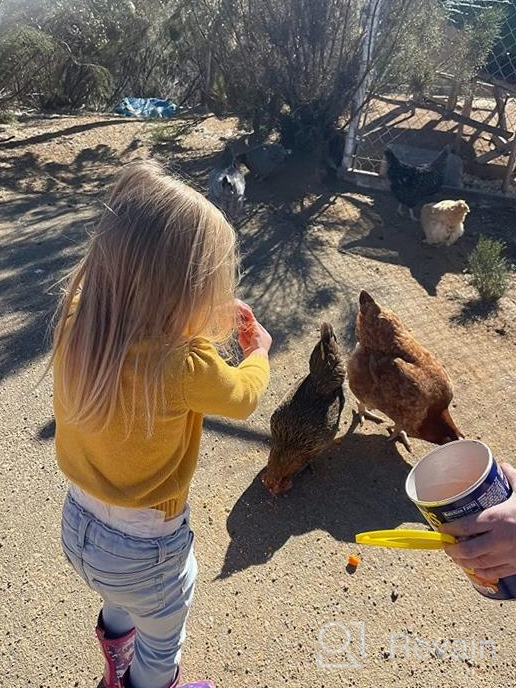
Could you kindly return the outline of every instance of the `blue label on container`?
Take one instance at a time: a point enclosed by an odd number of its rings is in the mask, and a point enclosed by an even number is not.
[[[417,505],[421,512],[431,526],[437,530],[442,523],[454,521],[465,516],[478,513],[505,500],[513,493],[506,478],[494,459],[491,468],[484,481],[468,495],[444,506],[427,506]],[[516,599],[516,575],[492,581],[483,579],[472,570],[464,570],[478,591],[489,598],[501,600],[506,599]]]

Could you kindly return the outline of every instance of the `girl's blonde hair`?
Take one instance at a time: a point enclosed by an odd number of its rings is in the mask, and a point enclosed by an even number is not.
[[[120,403],[127,421],[127,403],[122,390],[122,371],[130,350],[138,344],[149,343],[146,347],[136,347],[135,372],[142,375],[148,431],[151,431],[159,398],[163,393],[163,374],[166,359],[171,350],[197,336],[204,336],[217,343],[227,341],[235,327],[234,298],[237,274],[235,233],[220,211],[200,194],[179,180],[169,176],[155,162],[135,162],[124,167],[117,177],[106,209],[97,227],[86,255],[72,274],[62,301],[54,339],[54,357],[59,350],[61,376],[62,402],[67,410],[66,421],[100,430],[107,426]],[[134,421],[134,391],[130,413]]]

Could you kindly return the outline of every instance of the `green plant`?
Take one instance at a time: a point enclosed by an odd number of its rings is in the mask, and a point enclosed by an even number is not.
[[[16,116],[10,111],[6,109],[0,109],[0,123],[1,125],[10,124],[14,124],[17,120]]]
[[[481,236],[477,245],[469,257],[468,262],[471,275],[471,282],[476,289],[482,301],[498,301],[506,292],[509,281],[510,266],[504,254],[505,244],[501,241]]]
[[[422,99],[430,94],[437,76],[437,66],[446,41],[446,29],[447,17],[445,9],[439,0],[416,0],[412,4],[403,23],[403,28],[399,33],[399,37],[393,49],[391,58],[386,61],[386,69],[384,75],[377,73],[373,85],[376,90],[387,90],[392,89],[396,91],[406,83],[410,92],[416,100]]]
[[[82,0],[1,0],[0,39],[0,107],[8,104],[27,105],[49,109],[108,108],[127,95],[170,97],[179,101],[195,79],[195,69],[180,49],[181,27],[178,21],[177,7],[188,0]]]
[[[492,48],[499,36],[504,14],[503,8],[494,3],[480,1],[473,3],[468,0],[461,2],[435,0],[413,0],[411,7],[397,41],[383,79],[377,73],[374,87],[378,90],[389,88],[395,91],[406,83],[416,101],[429,96],[439,79],[439,72],[453,74],[457,93],[463,95],[469,94],[473,82],[488,60]],[[459,12],[457,4],[464,4],[463,12]]]
[[[481,8],[465,17],[450,42],[449,63],[447,67],[455,76],[458,88],[464,93],[468,93],[475,78],[487,63],[491,51],[496,41],[499,37],[504,14],[501,6],[489,6],[485,8]]]
[[[349,0],[198,0],[183,4],[181,15],[184,24],[183,41],[190,46],[190,59],[198,68],[206,102],[215,111],[228,111],[239,116],[245,128],[250,126],[260,138],[275,130],[279,131],[283,143],[289,148],[316,151],[324,148],[352,115],[355,96],[371,76],[384,75],[402,38],[409,17],[418,17],[430,0],[391,0],[387,3]],[[425,22],[413,20],[421,30],[413,44],[434,44],[435,30],[429,35]],[[374,28],[375,41],[369,40],[369,27]],[[440,0],[432,0],[433,7]],[[403,63],[406,67],[410,55]]]
[[[156,144],[164,144],[169,142],[175,139],[177,135],[176,127],[172,124],[168,123],[162,123],[158,124],[153,124],[150,133],[150,139]]]
[[[6,28],[0,35],[0,104],[4,110],[6,104],[20,102],[35,105],[39,105],[39,94],[47,92],[52,89],[55,79],[56,66],[62,63],[64,53],[60,45],[53,37],[38,29],[24,25]]]

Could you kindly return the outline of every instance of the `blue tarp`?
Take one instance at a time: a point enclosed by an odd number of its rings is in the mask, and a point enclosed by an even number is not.
[[[173,117],[177,110],[177,106],[172,101],[155,98],[146,98],[126,97],[114,108],[114,112],[129,117],[162,118],[168,118]]]

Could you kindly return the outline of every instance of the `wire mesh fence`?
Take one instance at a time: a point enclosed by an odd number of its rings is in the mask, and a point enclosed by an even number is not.
[[[349,170],[383,175],[385,171],[384,151],[389,146],[409,161],[428,162],[447,144],[462,158],[465,185],[515,193],[514,171],[516,161],[516,1],[448,0],[444,5],[445,16],[444,39],[440,48],[428,53],[424,69],[430,77],[426,86],[421,88],[414,76],[415,66],[407,62],[395,81],[378,86],[379,79],[373,72],[365,79],[366,85],[355,104],[357,114],[348,139],[348,156],[344,163]],[[482,14],[495,7],[499,10],[497,27],[490,24],[490,16],[495,22],[496,15],[483,15],[492,38],[481,64],[473,64],[480,56],[472,50],[465,51],[462,62],[458,61],[452,51],[482,39],[473,32],[482,32]],[[382,34],[382,20],[376,26],[366,25],[364,40],[371,46]],[[370,0],[375,12],[390,12],[389,0]],[[469,58],[473,78],[464,79],[464,66]]]

